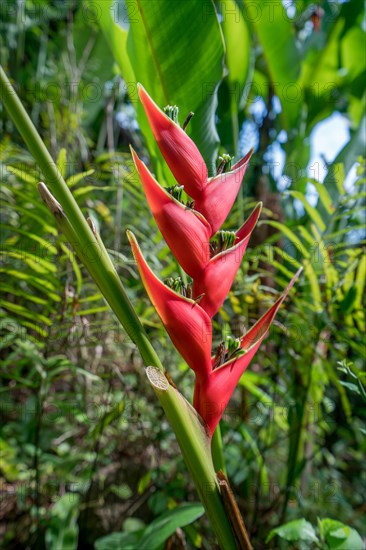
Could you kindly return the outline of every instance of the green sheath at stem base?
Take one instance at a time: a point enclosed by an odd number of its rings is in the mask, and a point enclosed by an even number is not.
[[[210,446],[210,439],[199,419],[195,410],[174,387],[170,385],[166,377],[157,369],[149,366],[146,370],[148,378],[155,392],[161,403],[167,417],[176,434],[177,439],[188,468],[192,476],[198,493],[217,536],[220,546],[224,550],[236,550],[237,546],[223,503],[215,470],[212,462]]]

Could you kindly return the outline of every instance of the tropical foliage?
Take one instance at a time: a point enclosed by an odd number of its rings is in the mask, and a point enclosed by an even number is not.
[[[163,159],[138,98],[137,83],[141,82],[160,107],[178,105],[181,126],[190,112],[195,113],[186,127],[213,176],[223,159],[234,164],[253,147],[254,151],[238,196],[224,229],[235,231],[261,200],[263,211],[227,299],[213,319],[214,349],[229,335],[240,336],[271,307],[301,265],[303,273],[248,370],[243,375],[220,424],[226,470],[254,548],[285,548],[362,550],[365,480],[361,465],[365,452],[365,238],[365,38],[362,24],[364,9],[361,2],[250,2],[234,0],[211,2],[152,0],[61,2],[32,0],[2,5],[1,62],[85,216],[92,219],[161,361],[182,393],[190,399],[194,382],[191,371],[172,346],[140,280],[125,231],[128,227],[136,234],[147,262],[162,279],[183,275],[153,220],[129,151],[130,143],[164,187],[177,184]],[[37,183],[45,179],[4,109],[1,113],[1,337],[2,423],[0,431],[1,548],[87,548],[211,548],[216,542],[168,422],[143,372],[144,362],[97,288],[38,195]],[[338,118],[347,126],[347,138],[331,159],[316,156],[313,138],[321,123]],[[323,143],[332,137],[323,129]]]

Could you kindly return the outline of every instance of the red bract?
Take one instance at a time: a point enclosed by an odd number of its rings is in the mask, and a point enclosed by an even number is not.
[[[206,312],[193,300],[176,293],[156,277],[147,264],[143,256],[133,233],[129,231],[127,233],[138,268],[140,275],[150,299],[163,323],[173,343],[187,363],[195,372],[198,379],[207,375],[211,370],[211,350],[212,342],[211,321]]]
[[[206,166],[203,158],[194,143],[185,132],[162,111],[151,98],[140,84],[138,88],[139,95],[147,116],[153,133],[159,147],[167,163],[175,178],[180,184],[184,186],[188,195],[195,199],[206,184],[208,175]]]
[[[187,274],[194,278],[199,275],[209,260],[209,242],[211,229],[204,217],[193,210],[184,206],[163,188],[157,182],[144,164],[132,149],[133,159],[141,179],[148,202],[159,228],[169,247]]]
[[[228,249],[223,251],[212,257],[199,275],[194,279],[193,296],[197,297],[203,294],[203,297],[200,302],[201,307],[207,312],[210,317],[214,316],[222,305],[232,285],[234,279],[239,268],[250,238],[260,215],[262,204],[259,203],[248,219],[236,233],[236,239],[234,245]]]
[[[262,205],[258,204],[248,219],[236,233],[218,231],[223,223],[237,195],[252,152],[248,154],[233,167],[232,171],[209,178],[202,158],[195,144],[180,127],[166,116],[140,85],[139,93],[153,132],[162,153],[173,174],[189,196],[194,199],[194,208],[186,206],[177,200],[159,184],[133,150],[132,155],[151,209],[160,230],[180,265],[192,279],[192,299],[182,296],[160,281],[149,268],[132,233],[128,235],[140,274],[150,298],[175,346],[196,375],[194,406],[206,425],[208,433],[212,435],[238,382],[266,335],[279,308],[301,271],[297,272],[284,293],[261,319],[238,341],[230,344],[230,350],[221,345],[217,357],[211,358],[212,332],[211,319],[222,305],[230,289],[260,214]]]
[[[247,167],[252,154],[252,150],[233,166],[231,171],[209,178],[207,168],[204,161],[195,144],[182,128],[168,117],[154,102],[143,87],[139,85],[139,94],[155,138],[164,158],[178,183],[184,186],[185,191],[195,202],[194,208],[204,216],[211,225],[211,235],[217,232],[225,220],[236,198]]]
[[[240,349],[245,351],[245,354],[227,361],[211,372],[209,376],[202,381],[197,379],[195,386],[194,406],[205,422],[212,435],[236,387],[239,380],[251,361],[268,332],[271,325],[280,306],[303,269],[300,269],[293,278],[283,294],[267,312],[261,318],[240,340]]]

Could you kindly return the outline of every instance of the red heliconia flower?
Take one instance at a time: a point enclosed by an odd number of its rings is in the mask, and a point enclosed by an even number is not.
[[[143,87],[138,85],[139,94],[155,138],[164,158],[178,183],[183,186],[186,193],[195,201],[194,208],[204,216],[211,225],[211,235],[217,232],[226,218],[234,203],[251,156],[252,150],[233,166],[231,171],[209,178],[207,169],[204,160],[193,141],[180,126],[169,118],[154,102]]]
[[[196,145],[181,127],[171,120],[156,104],[148,94],[144,88],[139,83],[138,88],[139,95],[147,116],[153,133],[159,147],[166,161],[176,180],[184,187],[187,194],[195,200],[201,191],[206,184],[208,176],[207,167]]]
[[[195,144],[180,126],[163,113],[140,84],[139,94],[157,143],[168,165],[179,184],[184,186],[185,191],[195,202],[188,207],[182,204],[157,182],[144,164],[132,149],[133,159],[141,179],[148,202],[160,230],[179,263],[193,280],[192,289],[183,288],[184,296],[179,294],[159,280],[150,269],[144,259],[132,232],[128,235],[141,277],[149,296],[176,348],[196,374],[194,406],[206,425],[208,432],[212,436],[238,382],[264,339],[279,308],[302,270],[298,271],[283,294],[260,320],[240,340],[229,340],[227,348],[221,343],[215,356],[211,359],[212,329],[211,318],[222,305],[230,289],[261,211],[262,204],[258,204],[248,219],[236,233],[219,231],[235,200],[252,153],[252,150],[228,172],[209,178],[204,161]],[[172,280],[169,284],[175,289],[182,282]]]
[[[193,297],[203,296],[200,302],[201,307],[207,312],[210,317],[214,316],[222,305],[231,287],[249,242],[250,237],[257,223],[263,203],[259,203],[254,210],[248,219],[236,233],[236,238],[233,246],[213,256],[209,261],[201,273],[194,279],[193,292]]]
[[[213,370],[211,374],[202,380],[198,379],[195,386],[194,406],[206,424],[209,432],[212,435],[236,387],[239,380],[251,361],[263,340],[267,334],[269,329],[280,306],[298,277],[302,270],[301,268],[295,275],[282,295],[268,311],[261,318],[240,340],[240,349],[245,351],[245,355],[240,355],[228,360],[220,366]]]
[[[135,165],[140,177],[148,202],[158,226],[169,247],[187,274],[193,278],[200,274],[208,262],[210,255],[210,246],[209,241],[211,233],[210,226],[203,216],[192,209],[185,206],[177,200],[157,182],[145,165],[138,157],[135,151],[131,149]]]
[[[145,261],[134,235],[129,230],[127,233],[138,268],[141,277],[148,295],[168,333],[174,345],[190,367],[196,374],[198,380],[207,376],[212,369],[211,362],[212,330],[210,318],[197,302],[177,293],[157,278]]]

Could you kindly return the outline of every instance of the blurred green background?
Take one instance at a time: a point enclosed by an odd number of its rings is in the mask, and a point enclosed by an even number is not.
[[[269,548],[358,550],[363,544],[354,529],[364,536],[366,479],[362,464],[365,454],[365,342],[364,338],[365,234],[365,53],[364,8],[360,0],[323,2],[206,0],[46,1],[16,0],[1,2],[0,60],[85,214],[93,218],[144,325],[167,370],[186,397],[191,398],[194,378],[173,348],[140,282],[124,232],[127,227],[134,229],[150,265],[162,278],[177,275],[178,267],[155,225],[130,160],[129,143],[143,156],[164,186],[173,182],[154,141],[137,98],[136,82],[141,82],[160,106],[178,104],[181,124],[191,110],[196,112],[188,128],[213,174],[224,152],[238,159],[253,146],[255,152],[225,229],[237,228],[259,199],[264,202],[264,211],[228,299],[214,320],[216,346],[229,332],[239,336],[270,306],[300,264],[305,268],[293,299],[287,302],[239,386],[221,422],[228,475],[242,511],[255,549]],[[214,535],[200,507],[173,434],[143,374],[142,361],[38,197],[36,183],[43,178],[4,109],[0,112],[1,224],[1,308],[0,547],[6,549],[25,548],[46,549],[214,548]],[[164,525],[168,525],[162,541],[153,537]],[[270,533],[275,527],[297,520],[289,526]]]

